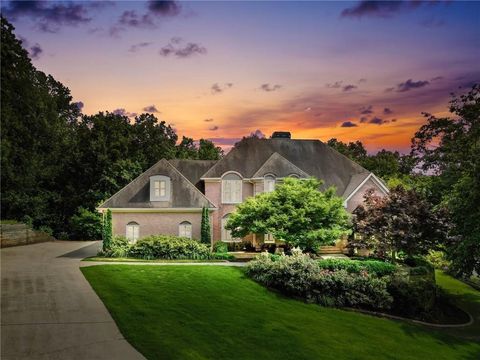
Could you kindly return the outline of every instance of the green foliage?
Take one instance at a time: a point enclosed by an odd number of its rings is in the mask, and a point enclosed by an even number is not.
[[[154,235],[139,240],[129,248],[129,256],[138,258],[149,259],[209,259],[212,257],[208,246],[193,239],[184,238],[180,237],[163,235]]]
[[[358,274],[362,272],[366,272],[377,277],[381,277],[393,274],[396,270],[396,266],[392,264],[381,261],[375,260],[361,260],[363,261],[355,260],[327,259],[318,261],[320,268],[332,271],[344,270],[350,273],[354,273]]]
[[[365,203],[357,208],[354,212],[354,229],[356,233],[361,234],[360,238],[355,237],[349,245],[353,247],[373,248],[377,256],[381,258],[389,258],[394,262],[400,253],[410,256],[427,254],[429,250],[433,248],[447,239],[450,224],[442,209],[434,210],[433,206],[422,196],[413,190],[407,190],[400,186],[391,190],[387,196],[381,197],[370,191],[365,195]]]
[[[104,216],[103,222],[102,233],[103,246],[102,248],[104,252],[108,252],[110,250],[112,238],[112,214],[110,209],[106,209],[108,210]]]
[[[211,232],[210,223],[209,210],[205,207],[202,208],[201,229],[201,242],[210,246],[211,244]]]
[[[317,251],[319,246],[333,243],[344,235],[349,233],[349,215],[343,206],[343,199],[337,196],[334,188],[330,188],[323,192],[318,190],[321,183],[315,179],[303,179],[285,178],[282,184],[279,184],[273,192],[265,193],[249,198],[237,207],[235,211],[229,217],[226,228],[230,229],[233,237],[243,237],[251,233],[260,234],[271,234],[277,239],[284,241],[291,246],[298,246],[307,251]]]
[[[38,230],[47,234],[51,236],[53,235],[53,231],[50,227],[46,226],[40,226],[38,229]]]
[[[303,254],[295,253],[291,256],[281,256],[273,261],[268,254],[263,254],[247,264],[246,273],[255,280],[268,287],[276,289],[288,295],[303,298],[310,301],[316,302],[324,306],[355,307],[367,309],[388,309],[392,300],[386,289],[386,280],[370,275],[365,272],[357,273],[340,270],[333,271],[322,269],[318,262]]]
[[[216,147],[212,141],[204,139],[200,139],[197,147],[193,139],[183,136],[182,140],[177,146],[176,158],[183,159],[215,160],[218,160],[223,155],[223,151],[220,147]]]
[[[227,243],[220,241],[218,241],[214,243],[213,247],[213,251],[216,253],[227,253],[228,251],[228,247]]]
[[[113,236],[111,240],[111,242],[109,248],[102,251],[98,254],[106,257],[119,258],[127,257],[126,256],[128,255],[130,248],[130,244],[128,240],[125,236]]]
[[[447,269],[451,266],[451,261],[448,260],[446,255],[444,251],[440,250],[434,251],[436,250],[430,250],[428,254],[425,257],[426,261],[427,261],[436,269],[446,270]]]
[[[98,240],[102,238],[102,218],[100,214],[96,211],[90,211],[82,207],[80,207],[75,215],[70,219],[71,224],[71,229],[73,233],[73,238],[79,240]]]
[[[468,277],[475,271],[480,273],[480,198],[480,84],[475,84],[468,93],[460,96],[453,96],[449,109],[452,116],[440,118],[425,112],[426,122],[417,132],[412,140],[412,152],[418,163],[425,171],[434,172],[437,179],[434,183],[434,199],[448,208],[454,224],[453,231],[457,236],[447,243],[447,254],[452,263],[451,269],[456,275]]]

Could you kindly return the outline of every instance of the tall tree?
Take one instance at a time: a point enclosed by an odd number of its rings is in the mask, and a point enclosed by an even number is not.
[[[198,155],[197,147],[196,146],[193,139],[188,137],[183,136],[181,141],[177,146],[176,151],[176,155],[175,157],[179,159],[197,159]]]
[[[457,241],[450,243],[447,254],[453,262],[453,269],[458,275],[469,276],[473,271],[480,272],[480,146],[480,85],[476,84],[466,95],[454,96],[450,103],[450,109],[451,117],[438,117],[425,112],[426,124],[421,127],[412,140],[412,154],[417,160],[418,164],[426,171],[436,174],[438,179],[435,183],[435,190],[437,197],[449,210],[455,223],[454,232],[457,236]]]
[[[208,209],[204,206],[202,210],[201,229],[201,242],[206,244],[209,245],[211,244],[211,231],[209,213]]]
[[[212,141],[204,139],[200,139],[199,143],[198,154],[198,158],[201,160],[219,160],[223,155],[223,150],[219,147],[215,146],[215,145]]]

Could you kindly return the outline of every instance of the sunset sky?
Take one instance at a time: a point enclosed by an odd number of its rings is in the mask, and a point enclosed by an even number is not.
[[[261,2],[50,2],[2,2],[2,13],[16,26],[16,34],[24,40],[37,68],[52,75],[71,89],[74,101],[82,103],[85,115],[101,111],[118,111],[130,116],[148,111],[173,125],[180,137],[208,138],[227,148],[240,138],[258,129],[268,136],[275,130],[290,130],[293,137],[326,140],[335,137],[344,141],[362,140],[371,153],[383,148],[408,152],[411,136],[423,122],[422,111],[445,115],[451,91],[463,92],[480,79],[480,2]]]

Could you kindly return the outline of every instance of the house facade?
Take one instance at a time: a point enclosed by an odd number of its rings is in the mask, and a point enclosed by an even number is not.
[[[319,140],[299,140],[286,137],[284,132],[281,137],[273,136],[269,139],[248,138],[241,141],[224,157],[217,161],[191,160],[161,160],[103,203],[99,208],[102,213],[108,209],[112,211],[113,231],[115,235],[124,235],[132,241],[152,234],[166,234],[200,239],[202,207],[206,207],[209,211],[212,231],[212,241],[236,242],[243,239],[233,239],[225,227],[229,215],[235,210],[236,206],[249,197],[264,192],[273,191],[276,185],[286,177],[304,178],[313,177],[323,181],[322,189],[335,185],[338,196],[343,197],[346,209],[351,212],[363,201],[363,196],[368,189],[372,189],[380,195],[389,193],[387,187],[373,174]],[[269,235],[250,235],[242,240],[251,242],[255,246],[275,242]]]

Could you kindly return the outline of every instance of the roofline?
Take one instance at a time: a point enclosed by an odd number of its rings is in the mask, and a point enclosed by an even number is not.
[[[347,203],[370,178],[372,178],[377,185],[379,185],[380,189],[385,193],[385,195],[389,193],[389,192],[388,188],[384,185],[382,181],[372,173],[370,172],[368,176],[352,191],[344,201],[345,205]]]
[[[96,209],[100,212],[103,212],[109,209],[113,213],[179,213],[188,212],[192,213],[197,212],[202,212],[203,208],[108,208],[100,207]],[[213,211],[217,210],[217,208],[207,208],[207,210]]]

